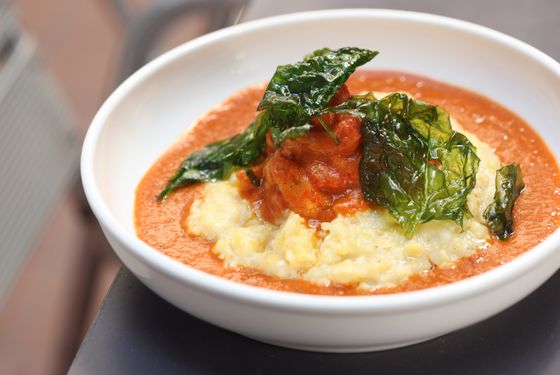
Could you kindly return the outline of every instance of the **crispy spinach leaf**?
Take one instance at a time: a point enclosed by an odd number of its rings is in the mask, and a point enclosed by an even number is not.
[[[260,187],[261,185],[261,179],[259,179],[253,170],[254,169],[249,168],[245,168],[245,173],[252,185],[256,187]]]
[[[364,122],[362,127],[363,145],[363,156],[359,167],[361,186],[365,199],[387,208],[404,229],[409,236],[419,224],[434,220],[450,219],[462,225],[464,216],[468,213],[467,196],[475,185],[479,161],[475,148],[464,135],[452,130],[448,113],[439,107],[411,99],[405,94],[396,93],[376,101],[372,94],[355,97],[330,110],[338,112],[349,112],[360,116]]]
[[[337,50],[320,49],[305,57],[303,61],[294,64],[279,66],[272,78],[259,105],[257,110],[265,110],[267,119],[272,131],[272,136],[275,143],[279,145],[287,139],[300,136],[309,131],[311,118],[321,112],[356,68],[366,63],[376,56],[378,52],[351,47],[345,47]]]
[[[276,144],[281,144],[285,139],[298,137],[308,132],[313,127],[309,123],[312,117],[324,108],[356,68],[372,59],[377,52],[357,48],[347,47],[332,51],[327,48],[316,51],[305,57],[303,61],[292,65],[280,66],[272,78],[257,110],[263,110],[252,124],[244,132],[229,139],[211,144],[190,155],[171,179],[165,189],[158,195],[158,199],[163,199],[178,187],[198,182],[210,182],[227,178],[234,170],[248,165],[256,159],[262,152],[267,131],[272,128],[272,136]]]
[[[496,191],[494,196],[494,200],[487,208],[484,213],[484,217],[486,221],[487,225],[500,240],[506,240],[512,235],[514,230],[513,225],[513,208],[516,200],[525,186],[523,182],[521,170],[518,165],[512,164],[503,167],[496,172],[496,177],[495,181]]]
[[[210,182],[225,179],[237,168],[246,166],[258,158],[264,147],[266,134],[268,130],[268,126],[266,122],[262,121],[263,114],[261,114],[249,126],[245,131],[229,139],[210,144],[199,150],[191,154],[183,163],[174,176],[170,179],[168,184],[164,190],[158,195],[158,199],[163,199],[172,191],[181,186],[192,184],[198,182]]]

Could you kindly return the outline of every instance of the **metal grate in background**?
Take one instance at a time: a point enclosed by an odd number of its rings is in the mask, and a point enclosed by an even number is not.
[[[46,224],[55,205],[77,176],[79,153],[79,143],[73,130],[68,112],[61,96],[36,58],[34,44],[21,34],[7,8],[0,3],[0,310],[5,300],[11,285]]]

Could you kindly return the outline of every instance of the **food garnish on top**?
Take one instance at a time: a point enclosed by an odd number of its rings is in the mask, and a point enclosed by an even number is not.
[[[403,93],[394,93],[378,99],[373,92],[351,96],[344,84],[355,69],[374,58],[378,52],[346,46],[336,50],[320,49],[305,57],[300,63],[279,66],[271,79],[258,107],[259,113],[254,121],[241,133],[231,138],[207,145],[187,158],[158,197],[162,201],[175,189],[196,183],[205,183],[228,179],[235,170],[246,191],[251,191],[263,219],[274,222],[285,208],[308,219],[310,224],[332,221],[342,209],[367,204],[386,208],[409,238],[421,224],[436,220],[451,220],[462,227],[464,218],[471,216],[466,199],[475,186],[480,161],[475,147],[466,136],[452,128],[449,115],[443,108],[416,100]],[[513,233],[513,206],[524,186],[519,165],[511,164],[496,170],[494,201],[485,209],[484,216],[487,226],[498,239],[507,240]]]

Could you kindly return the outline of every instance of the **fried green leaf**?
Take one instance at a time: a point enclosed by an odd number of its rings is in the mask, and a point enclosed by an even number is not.
[[[166,187],[158,196],[160,200],[179,187],[199,182],[211,182],[225,179],[235,170],[248,165],[258,158],[264,147],[266,134],[270,128],[275,143],[279,145],[286,139],[302,136],[312,128],[311,118],[324,108],[356,68],[372,59],[378,52],[357,48],[347,47],[332,51],[327,48],[316,51],[305,57],[303,61],[292,65],[279,66],[271,80],[257,109],[263,111],[257,118],[244,132],[229,139],[211,144],[190,155],[171,179]]]
[[[199,150],[191,154],[183,163],[177,172],[169,181],[165,189],[158,195],[158,199],[163,199],[169,195],[169,193],[179,187],[199,182],[212,182],[228,178],[231,173],[238,168],[247,166],[259,157],[264,147],[266,134],[268,130],[268,126],[266,122],[262,121],[262,114],[243,131],[243,132],[229,139],[210,144]]]
[[[495,184],[496,188],[493,202],[487,208],[484,213],[484,218],[488,226],[497,238],[501,240],[506,240],[511,237],[514,231],[513,222],[513,208],[516,200],[525,186],[522,178],[522,174],[519,166],[515,164],[511,164],[503,167],[496,172]]]
[[[464,135],[453,130],[447,112],[439,107],[411,99],[405,94],[396,93],[377,100],[370,94],[356,97],[329,110],[339,112],[349,112],[362,117],[363,155],[359,168],[361,186],[365,199],[385,207],[400,224],[407,235],[412,234],[418,225],[433,220],[452,220],[462,226],[464,216],[468,214],[467,197],[476,184],[476,174],[479,162],[475,148]]]
[[[318,117],[317,119],[325,131],[326,131],[336,144],[340,144],[340,140],[339,139],[332,129],[320,118],[322,117]]]
[[[318,50],[305,57],[303,61],[294,64],[279,66],[271,79],[257,110],[265,110],[267,119],[271,127],[273,140],[277,146],[287,139],[300,136],[309,131],[311,118],[321,112],[357,67],[366,63],[375,57],[378,52],[351,47],[347,47],[334,50],[326,48]]]
[[[256,175],[254,171],[250,168],[246,168],[245,171],[245,173],[252,185],[256,187],[260,187],[261,185],[261,181]]]

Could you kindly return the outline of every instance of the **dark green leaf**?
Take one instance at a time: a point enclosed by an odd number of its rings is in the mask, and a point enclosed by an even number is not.
[[[246,168],[245,171],[245,173],[249,179],[252,185],[253,185],[256,187],[260,187],[261,185],[261,181],[256,175],[254,171],[250,168]]]
[[[363,157],[360,166],[360,177],[362,189],[365,199],[387,208],[404,229],[409,236],[419,224],[434,220],[450,219],[462,225],[464,216],[468,213],[467,196],[474,187],[479,161],[475,148],[464,135],[452,130],[447,112],[440,108],[429,104],[414,100],[403,94],[397,93],[376,101],[372,94],[354,97],[348,101],[330,110],[338,112],[349,112],[362,117]]]
[[[376,56],[378,52],[350,47],[346,47],[335,50],[324,48],[306,56],[304,60],[295,64],[279,66],[271,80],[259,105],[257,110],[266,110],[268,121],[272,129],[272,135],[276,145],[280,145],[284,140],[302,135],[310,129],[309,123],[312,117],[321,112],[356,68],[366,63]],[[297,130],[290,130],[297,127]]]
[[[172,191],[179,187],[188,185],[199,182],[211,182],[227,178],[234,170],[248,165],[258,158],[262,151],[265,143],[265,139],[268,128],[267,122],[262,121],[264,114],[260,114],[257,118],[245,131],[229,139],[217,142],[206,146],[190,155],[171,179],[165,189],[158,195],[158,199],[163,199]]]
[[[257,110],[265,110],[258,117],[244,132],[229,139],[211,144],[189,156],[169,182],[166,188],[157,196],[161,200],[178,187],[200,182],[208,182],[226,179],[234,170],[248,165],[256,159],[262,152],[267,131],[272,128],[272,136],[277,146],[289,138],[298,137],[308,132],[313,127],[309,123],[312,117],[323,109],[356,68],[372,59],[378,52],[348,47],[333,51],[326,48],[315,52],[305,57],[304,61],[291,65],[280,66],[273,76]]]
[[[484,215],[487,225],[500,240],[506,240],[512,235],[514,230],[513,225],[513,208],[516,200],[525,186],[523,182],[521,170],[518,165],[512,164],[503,167],[496,172],[496,177],[495,181],[496,191],[494,196],[494,200],[485,211]]]
[[[315,50],[315,51],[309,54],[304,57],[304,61],[307,61],[312,59],[316,57],[325,55],[331,52],[332,50],[329,48],[323,48],[321,49]]]
[[[322,117],[318,117],[317,119],[323,128],[329,135],[334,141],[336,144],[340,144],[340,140],[339,139],[332,129],[320,118]]]

